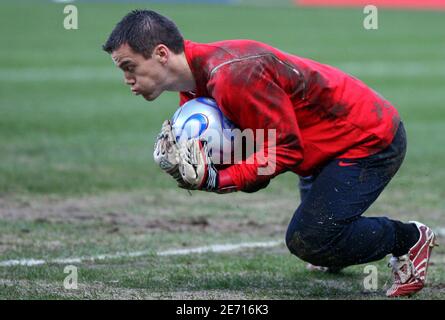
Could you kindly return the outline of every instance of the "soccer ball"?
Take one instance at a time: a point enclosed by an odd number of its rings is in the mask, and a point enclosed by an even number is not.
[[[235,139],[235,132],[233,131],[236,127],[231,121],[224,116],[214,100],[210,98],[200,97],[187,102],[178,109],[174,114],[171,121],[173,132],[178,142],[184,141],[193,138],[199,138],[207,141],[210,156],[214,164],[230,163],[233,151],[233,147]]]

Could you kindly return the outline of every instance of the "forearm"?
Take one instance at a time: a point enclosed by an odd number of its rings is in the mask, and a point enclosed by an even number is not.
[[[225,169],[219,171],[219,179],[218,188],[225,189],[227,188],[238,191],[251,192],[255,192],[267,186],[272,178],[298,165],[301,161],[300,154],[284,148],[277,148],[281,151],[276,155],[274,151],[273,157],[269,152],[269,157],[263,158],[263,161],[258,160],[244,161],[240,163],[232,165]]]

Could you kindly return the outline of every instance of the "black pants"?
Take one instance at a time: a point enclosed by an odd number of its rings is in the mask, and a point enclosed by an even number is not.
[[[385,217],[371,218],[361,216],[377,198],[398,170],[402,163],[406,152],[406,135],[402,122],[392,142],[385,150],[366,158],[356,159],[334,159],[325,166],[313,177],[300,179],[300,187],[302,194],[302,201],[289,224],[286,236],[286,243],[290,251],[300,258],[315,265],[337,268],[379,260],[392,252],[395,244],[395,226],[392,220]]]

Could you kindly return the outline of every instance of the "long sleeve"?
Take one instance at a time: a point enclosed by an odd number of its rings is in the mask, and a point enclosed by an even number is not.
[[[239,191],[254,192],[266,186],[273,177],[298,165],[303,160],[302,144],[300,132],[296,118],[294,108],[286,92],[261,68],[256,68],[241,62],[235,72],[228,66],[221,67],[227,70],[219,70],[208,83],[209,91],[220,107],[224,114],[242,130],[252,129],[256,140],[260,133],[257,129],[264,129],[264,142],[260,146],[256,145],[255,152],[247,158],[220,171],[220,187],[224,187],[224,181],[231,181]]]

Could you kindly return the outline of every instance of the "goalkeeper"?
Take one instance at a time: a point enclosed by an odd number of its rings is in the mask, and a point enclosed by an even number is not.
[[[253,157],[217,171],[208,156],[205,142],[193,139],[179,145],[175,142],[168,120],[164,123],[156,144],[154,154],[156,162],[184,188],[220,192],[240,191],[254,192],[267,186],[270,180],[283,172],[291,171],[300,176],[301,202],[290,222],[286,236],[286,243],[291,253],[313,265],[338,270],[348,266],[379,260],[390,254],[394,282],[386,294],[393,297],[412,294],[424,288],[429,259],[436,238],[430,228],[418,222],[405,223],[385,217],[366,217],[362,215],[377,198],[401,166],[406,150],[406,137],[404,127],[394,106],[359,80],[333,67],[283,52],[260,42],[245,40],[224,41],[206,44],[184,40],[174,23],[156,12],[147,10],[136,10],[124,17],[116,26],[103,47],[112,57],[116,65],[123,70],[125,81],[134,93],[152,101],[165,91],[180,91],[180,104],[197,97],[212,97],[227,117],[241,129],[276,129],[276,141],[265,141],[263,147],[266,155],[273,152],[273,170],[259,174],[265,165]]]

